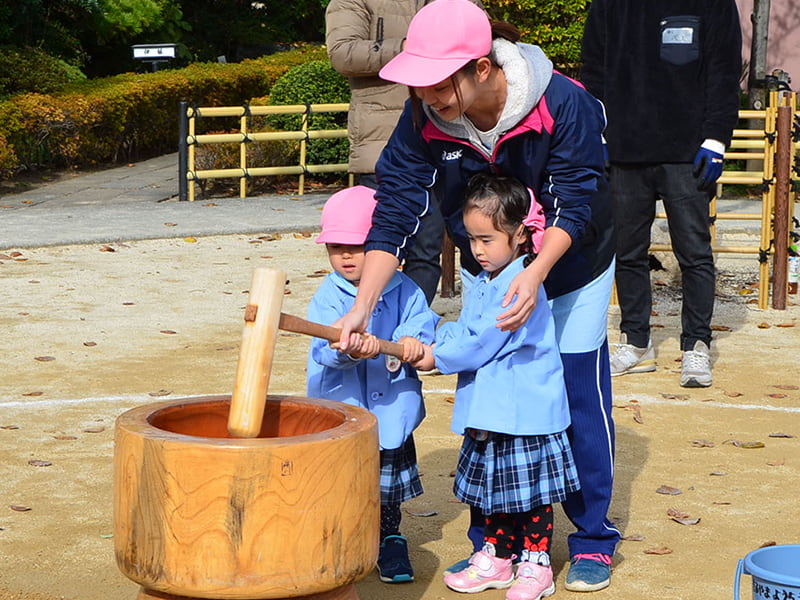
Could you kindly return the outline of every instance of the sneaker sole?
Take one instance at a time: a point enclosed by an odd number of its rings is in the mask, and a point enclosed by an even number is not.
[[[564,586],[566,590],[576,592],[592,592],[604,589],[610,585],[610,579],[606,579],[605,581],[595,584],[589,584],[583,581],[565,582]]]
[[[709,387],[713,384],[711,380],[707,381],[701,381],[696,378],[692,377],[685,381],[680,382],[681,387],[690,388],[704,388]]]
[[[406,583],[414,581],[414,576],[405,574],[403,575],[398,575],[392,578],[386,577],[379,574],[380,580],[385,583]]]
[[[612,372],[611,375],[613,377],[629,374],[651,372],[656,371],[656,365],[655,360],[648,360],[638,364],[624,371],[618,372],[616,373]]]
[[[446,583],[447,587],[455,591],[462,593],[478,593],[490,589],[505,589],[510,587],[513,583],[514,580],[513,575],[507,582],[497,581],[489,581],[480,586],[472,588],[460,588]]]
[[[554,594],[556,590],[555,583],[552,583],[549,587],[541,592],[540,595],[535,598],[531,598],[528,600],[540,600],[541,598],[548,597]],[[506,600],[509,600],[509,596],[506,594]]]

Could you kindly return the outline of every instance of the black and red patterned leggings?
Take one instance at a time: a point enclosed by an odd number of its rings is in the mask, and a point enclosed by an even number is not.
[[[534,553],[542,552],[549,553],[553,529],[553,517],[552,504],[540,506],[530,511],[522,513],[495,513],[485,517],[484,540],[495,547],[495,555],[499,558],[511,558],[515,547],[519,547],[517,541],[522,537],[522,549]]]

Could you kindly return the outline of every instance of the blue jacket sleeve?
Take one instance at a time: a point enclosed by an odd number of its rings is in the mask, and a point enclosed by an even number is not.
[[[436,327],[440,318],[428,305],[424,294],[418,286],[402,274],[404,281],[401,287],[401,297],[402,309],[399,323],[392,336],[392,341],[396,341],[400,338],[405,336],[415,338],[426,344],[430,344],[434,342]]]
[[[327,291],[335,287],[326,285],[326,280],[312,298],[308,310],[308,320],[326,325],[330,325],[347,312],[340,299]],[[310,343],[310,355],[313,361],[320,365],[337,369],[348,369],[357,365],[360,361],[351,357],[347,353],[342,353],[330,347],[328,341],[313,337]]]

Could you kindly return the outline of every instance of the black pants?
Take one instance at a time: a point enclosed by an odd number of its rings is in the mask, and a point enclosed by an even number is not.
[[[422,217],[419,231],[414,238],[403,265],[403,272],[421,288],[425,295],[429,305],[434,301],[441,273],[440,255],[444,236],[444,221],[439,208],[439,201],[431,191],[430,195],[431,205],[429,213]],[[358,184],[377,189],[377,183],[374,174],[358,174]]]
[[[617,236],[616,281],[621,317],[620,330],[627,334],[628,342],[639,347],[646,347],[650,334],[650,319],[652,307],[652,298],[648,252],[657,199],[662,199],[666,211],[672,248],[680,267],[682,281],[681,350],[691,350],[698,339],[710,346],[711,338],[711,323],[715,293],[715,271],[711,243],[708,193],[697,189],[697,181],[692,172],[692,165],[688,163],[631,165],[611,163],[610,182]]]

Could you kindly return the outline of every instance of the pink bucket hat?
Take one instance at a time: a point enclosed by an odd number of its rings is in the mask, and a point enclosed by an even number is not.
[[[329,243],[349,245],[363,245],[372,224],[372,216],[377,203],[374,197],[375,190],[365,186],[358,185],[338,191],[327,200],[322,210],[321,223],[322,231],[315,242],[320,243]]]
[[[435,0],[417,12],[410,23],[403,51],[386,64],[379,72],[380,78],[412,87],[425,87],[437,84],[452,75],[471,60],[490,54],[492,43],[491,23],[483,10],[469,0]]]

